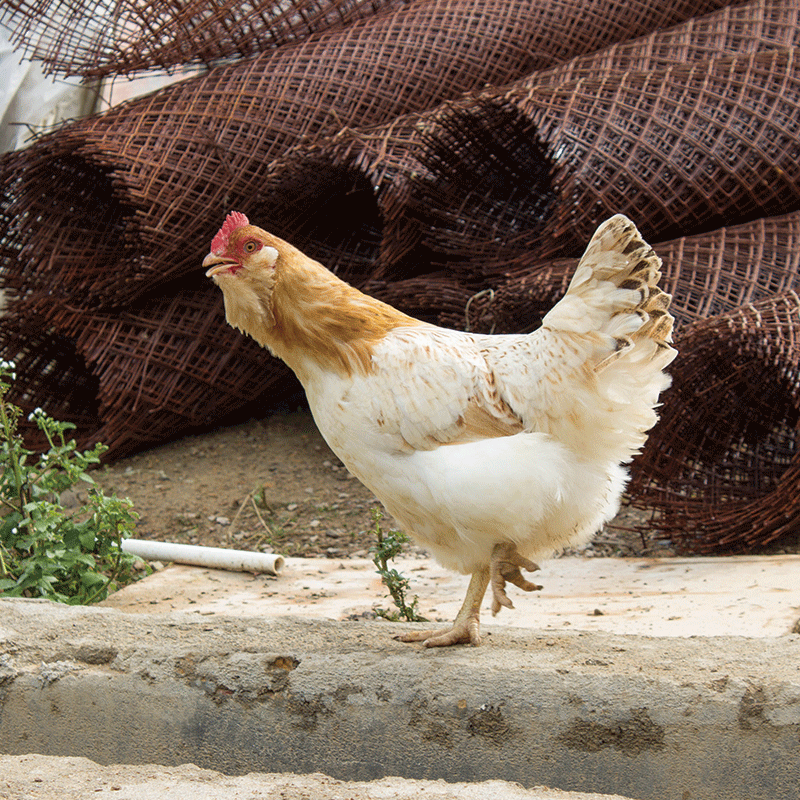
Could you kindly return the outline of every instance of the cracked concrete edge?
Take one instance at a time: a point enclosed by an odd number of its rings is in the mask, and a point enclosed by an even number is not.
[[[322,774],[305,775],[252,773],[235,778],[190,764],[171,767],[156,765],[116,765],[102,766],[86,758],[27,755],[0,757],[0,800],[84,800],[88,797],[112,797],[116,800],[220,800],[249,800],[257,798],[273,798],[283,800],[416,800],[423,797],[433,800],[627,800],[619,795],[567,792],[541,787],[526,789],[520,785],[498,780],[473,783],[452,783],[391,777],[367,782],[341,781]]]
[[[39,600],[0,600],[0,753],[87,756],[101,763],[182,765],[191,762],[233,775],[261,772],[325,773],[341,780],[368,780],[389,775],[474,783],[492,779],[640,798],[714,797],[718,800],[797,800],[800,765],[800,635],[757,641],[733,637],[664,639],[596,633],[511,630],[487,626],[484,647],[427,650],[393,641],[392,634],[409,626],[378,622],[337,622],[292,618],[272,620],[182,614],[127,614],[112,609],[66,607]]]

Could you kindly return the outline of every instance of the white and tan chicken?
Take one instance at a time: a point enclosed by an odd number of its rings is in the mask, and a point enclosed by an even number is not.
[[[415,631],[400,638],[433,646],[480,642],[479,611],[487,586],[491,585],[493,613],[512,604],[504,589],[508,581],[527,591],[542,588],[524,578],[521,571],[539,569],[532,560],[589,540],[616,513],[628,474],[623,466],[641,448],[654,422],[659,394],[670,383],[663,371],[677,353],[670,345],[673,319],[668,312],[670,297],[658,288],[660,261],[629,219],[618,215],[601,224],[580,261],[565,297],[546,315],[540,328],[528,335],[478,335],[440,328],[413,318],[353,288],[289,244],[250,224],[244,214],[229,213],[202,265],[223,291],[227,320],[285,361],[303,384],[318,428],[345,466],[375,494],[398,523],[444,565],[471,576],[466,598],[451,628],[438,631]]]

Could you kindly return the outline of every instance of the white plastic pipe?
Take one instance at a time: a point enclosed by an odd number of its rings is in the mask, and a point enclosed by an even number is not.
[[[146,560],[159,560],[236,571],[278,574],[285,564],[283,557],[279,555],[211,547],[135,539],[123,539],[122,550]]]

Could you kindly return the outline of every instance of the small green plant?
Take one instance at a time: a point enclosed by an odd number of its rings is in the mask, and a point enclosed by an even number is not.
[[[413,622],[428,621],[417,612],[418,596],[414,597],[412,602],[408,604],[406,599],[410,586],[409,580],[395,569],[389,569],[389,561],[397,556],[402,550],[403,545],[409,541],[408,536],[400,531],[390,531],[384,534],[380,524],[383,516],[380,508],[372,508],[372,515],[374,526],[373,531],[377,539],[377,546],[372,549],[374,563],[398,610],[392,611],[380,608],[376,608],[377,615],[391,621],[398,621],[402,619]]]
[[[38,408],[27,418],[37,425],[48,441],[49,450],[39,456],[25,448],[17,429],[21,410],[5,398],[16,375],[14,363],[0,360],[0,593],[6,596],[41,597],[70,604],[87,604],[105,599],[110,591],[137,578],[134,566],[136,559],[121,549],[121,541],[132,534],[137,516],[130,500],[104,494],[87,470],[98,463],[107,446],[99,443],[91,450],[79,453],[74,440],[66,440],[65,433],[75,425],[55,420]],[[87,504],[67,511],[59,501],[62,493],[79,483],[87,484]]]

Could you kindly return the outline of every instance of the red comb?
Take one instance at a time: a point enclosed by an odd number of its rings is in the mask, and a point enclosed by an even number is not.
[[[227,249],[229,238],[232,232],[238,228],[249,224],[248,218],[243,214],[239,212],[230,212],[226,218],[222,226],[213,239],[211,245],[211,252],[218,254],[222,253]]]

